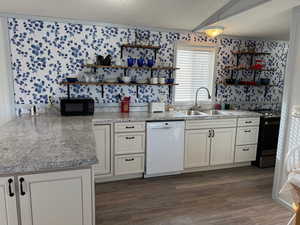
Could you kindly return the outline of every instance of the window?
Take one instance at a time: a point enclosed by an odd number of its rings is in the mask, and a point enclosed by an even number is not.
[[[184,47],[178,47],[177,52],[176,62],[176,66],[180,68],[176,73],[176,81],[179,85],[175,88],[175,102],[180,103],[189,103],[194,102],[195,98],[196,90],[200,87],[204,87],[208,88],[213,97],[214,75],[215,52],[215,48]],[[201,101],[208,101],[206,90],[199,91],[198,100]]]

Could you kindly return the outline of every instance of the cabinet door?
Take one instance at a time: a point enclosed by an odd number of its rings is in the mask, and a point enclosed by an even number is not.
[[[210,146],[209,129],[203,129],[199,130],[187,130],[185,133],[185,160],[184,167],[187,168],[199,167],[204,166],[208,166],[209,164]]]
[[[18,177],[19,183],[21,217],[22,225],[65,225],[69,224],[76,225],[93,225],[93,209],[92,204],[93,200],[92,191],[92,178],[90,169],[82,169],[84,170],[79,170],[29,175]]]
[[[108,174],[111,172],[111,140],[110,135],[111,137],[110,129],[110,125],[94,125],[94,132],[96,143],[96,151],[98,160],[98,164],[93,167],[95,175],[99,175]]]
[[[234,162],[235,139],[236,135],[236,128],[222,128],[218,129],[213,129],[213,136],[211,140],[211,152],[210,165],[214,165],[229,164]]]
[[[3,177],[5,178],[0,178],[0,224],[3,225],[18,225],[18,219],[17,212],[16,199],[15,186],[15,182],[13,177]]]

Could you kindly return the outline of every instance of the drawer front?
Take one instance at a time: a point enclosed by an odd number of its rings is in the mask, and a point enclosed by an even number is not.
[[[186,129],[194,129],[211,128],[221,128],[232,127],[236,127],[237,121],[236,119],[214,119],[212,120],[190,120],[186,121]]]
[[[237,140],[236,144],[239,145],[244,145],[255,144],[259,141],[258,140],[259,127],[239,127],[237,133]]]
[[[257,149],[257,145],[247,145],[243,146],[238,146],[236,147],[235,158],[235,162],[237,163],[242,162],[246,162],[255,161],[256,159]]]
[[[239,127],[250,126],[259,126],[260,120],[260,118],[239,118],[238,121],[238,125]]]
[[[140,153],[144,153],[145,151],[145,133],[117,133],[119,134],[115,134],[115,154],[123,154]]]
[[[145,131],[145,122],[133,122],[129,123],[115,123],[115,132],[134,132]]]
[[[115,159],[115,175],[123,175],[139,173],[143,173],[144,171],[144,154],[140,154],[136,155],[132,155],[116,156]]]

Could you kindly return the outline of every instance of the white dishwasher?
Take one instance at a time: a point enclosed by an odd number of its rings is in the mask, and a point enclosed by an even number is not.
[[[146,165],[146,171],[144,177],[152,177],[157,176],[177,174],[183,172],[184,150],[184,121],[166,121],[162,122],[148,122],[147,125]]]

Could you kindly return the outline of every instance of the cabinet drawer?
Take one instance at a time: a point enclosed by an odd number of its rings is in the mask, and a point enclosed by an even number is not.
[[[256,160],[257,146],[258,145],[246,145],[244,146],[237,146],[236,148],[235,157],[235,161],[236,163],[241,162],[248,162]]]
[[[130,123],[115,123],[115,132],[130,132],[145,131],[145,123],[143,122],[132,122]]]
[[[132,155],[116,156],[115,159],[115,175],[122,175],[139,173],[143,173],[144,171],[144,154],[140,154],[136,155]]]
[[[260,118],[239,118],[238,121],[238,125],[239,127],[248,126],[259,126],[260,120]]]
[[[236,123],[237,123],[236,119],[215,119],[211,120],[190,120],[186,121],[186,129],[194,129],[211,128],[221,128],[232,127],[236,127]]]
[[[115,134],[115,154],[120,154],[139,153],[143,153],[145,150],[145,133],[117,133],[119,134]]]
[[[239,127],[237,133],[237,140],[236,144],[239,145],[243,145],[256,144],[258,141],[258,136],[259,128],[257,127]]]

